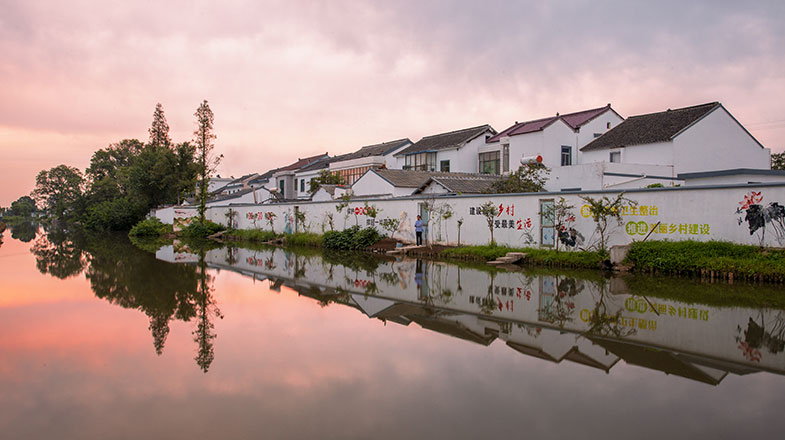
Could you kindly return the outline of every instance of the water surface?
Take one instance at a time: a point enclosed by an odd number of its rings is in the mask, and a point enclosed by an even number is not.
[[[180,245],[140,250],[122,237],[93,237],[54,233],[24,242],[5,232],[0,250],[0,427],[4,438],[472,438],[500,436],[541,438],[633,436],[637,438],[735,438],[778,434],[785,425],[778,413],[785,403],[785,359],[783,349],[785,310],[730,304],[692,304],[663,295],[663,290],[738,289],[667,280],[667,289],[641,289],[658,280],[610,280],[591,272],[536,271],[499,273],[421,260],[393,260],[277,249],[199,248]]]

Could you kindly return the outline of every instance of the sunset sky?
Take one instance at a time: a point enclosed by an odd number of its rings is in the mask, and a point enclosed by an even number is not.
[[[218,172],[225,176],[265,171],[316,153],[343,154],[364,145],[405,137],[416,141],[422,136],[488,123],[500,131],[514,122],[611,104],[623,117],[719,100],[762,143],[776,153],[785,150],[785,2],[585,1],[562,2],[494,1],[234,1],[92,1],[0,0],[0,205],[4,206],[33,189],[36,172],[63,163],[85,169],[94,151],[125,138],[147,140],[154,107],[162,102],[175,142],[192,139],[196,107],[206,98],[215,114],[216,151],[226,156]]]

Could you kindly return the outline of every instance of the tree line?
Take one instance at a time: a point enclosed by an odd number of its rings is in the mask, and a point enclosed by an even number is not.
[[[192,141],[176,143],[172,141],[162,104],[158,103],[154,110],[152,124],[148,131],[150,139],[145,143],[136,139],[125,139],[94,152],[86,171],[63,164],[38,172],[32,198],[25,196],[13,203],[9,211],[30,215],[39,209],[47,219],[70,223],[77,223],[94,230],[127,230],[143,219],[152,208],[168,204],[177,204],[193,196],[200,206],[200,216],[204,215],[208,179],[223,157],[214,155],[213,113],[205,99],[195,113],[197,127]]]

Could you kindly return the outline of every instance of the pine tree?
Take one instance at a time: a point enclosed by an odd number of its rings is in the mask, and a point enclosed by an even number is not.
[[[154,150],[160,148],[170,148],[172,143],[169,133],[169,126],[166,120],[161,103],[157,103],[155,109],[153,116],[153,120],[151,128],[148,131],[150,135],[150,139],[149,143],[153,148]]]
[[[204,100],[195,113],[197,120],[197,128],[194,134],[198,160],[200,167],[199,192],[199,216],[200,222],[204,223],[205,219],[206,204],[208,193],[207,189],[209,176],[217,167],[223,155],[215,156],[211,154],[214,147],[213,141],[216,137],[213,133],[213,125],[214,117],[213,113],[209,107],[207,100]]]

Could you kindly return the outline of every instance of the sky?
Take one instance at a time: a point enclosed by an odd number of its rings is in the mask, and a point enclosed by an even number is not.
[[[197,106],[206,98],[215,115],[216,152],[225,156],[217,173],[226,176],[263,172],[318,153],[343,154],[367,145],[407,137],[413,141],[428,135],[484,124],[502,130],[515,122],[608,105],[625,117],[719,100],[762,144],[775,152],[785,151],[785,32],[785,2],[668,1],[646,2],[596,0],[555,2],[402,0],[393,2],[272,0],[178,1],[96,1],[0,0],[0,205],[5,206],[33,189],[37,172],[63,164],[85,169],[93,152],[128,137],[147,141],[155,104],[162,103],[174,142],[192,140]]]

